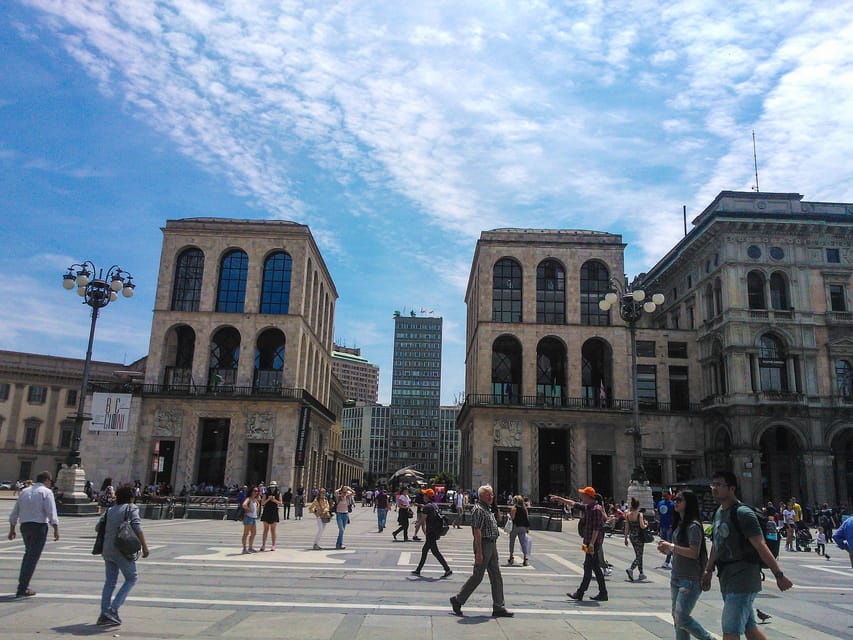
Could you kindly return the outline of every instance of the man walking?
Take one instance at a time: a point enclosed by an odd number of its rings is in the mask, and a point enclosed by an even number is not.
[[[766,544],[761,526],[754,511],[741,503],[736,497],[737,477],[729,471],[716,471],[712,477],[711,491],[713,497],[720,505],[713,518],[713,543],[701,581],[703,590],[707,590],[710,586],[713,569],[717,568],[724,605],[722,615],[723,640],[737,640],[743,633],[750,640],[766,640],[766,635],[758,628],[754,615],[754,600],[761,587],[761,561],[769,568],[781,592],[792,588],[791,580],[785,577],[772,553]]]
[[[504,600],[503,585],[496,543],[499,536],[498,525],[489,507],[494,499],[494,489],[489,485],[484,485],[478,489],[478,500],[472,512],[472,530],[475,561],[473,574],[462,587],[459,594],[450,598],[453,614],[462,617],[462,607],[483,579],[484,573],[488,572],[491,588],[493,607],[492,616],[496,618],[513,616],[514,614],[506,610]]]
[[[671,499],[671,493],[667,490],[663,492],[662,498],[658,503],[657,508],[659,519],[659,533],[661,540],[672,543],[672,528],[674,505]],[[661,568],[669,570],[672,568],[671,562],[672,558],[672,553],[668,553],[666,556]]]
[[[377,514],[378,528],[379,533],[383,532],[386,525],[389,497],[382,487],[375,492],[373,500],[374,506],[374,510]]]
[[[608,594],[603,571],[599,561],[599,548],[603,544],[604,534],[604,513],[602,508],[596,500],[596,492],[594,488],[588,486],[579,490],[585,512],[583,529],[584,573],[580,586],[576,592],[566,594],[573,600],[582,600],[594,572],[600,593],[590,598],[601,603],[608,601]],[[560,502],[570,508],[574,507],[578,502],[551,494],[548,499],[552,502]]]
[[[13,540],[16,536],[16,525],[20,522],[21,535],[25,546],[25,552],[22,560],[16,597],[29,597],[37,594],[28,587],[47,539],[48,523],[53,527],[55,541],[59,540],[58,516],[53,493],[50,488],[53,476],[47,471],[43,471],[36,477],[36,483],[22,490],[9,516],[10,528],[8,539]]]

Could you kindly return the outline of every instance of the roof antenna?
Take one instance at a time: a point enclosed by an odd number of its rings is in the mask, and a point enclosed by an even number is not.
[[[752,133],[753,149],[754,158],[755,178],[755,185],[751,188],[756,192],[760,192],[759,185],[758,172],[757,157],[756,148],[755,133],[753,129]]]

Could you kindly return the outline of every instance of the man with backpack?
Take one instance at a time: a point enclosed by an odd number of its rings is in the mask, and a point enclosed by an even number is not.
[[[761,589],[762,567],[769,568],[781,592],[792,588],[792,581],[784,575],[765,539],[765,534],[756,511],[737,500],[737,477],[729,471],[716,471],[712,477],[711,490],[713,497],[720,505],[713,517],[713,545],[701,581],[703,590],[709,590],[714,567],[717,568],[724,605],[722,615],[723,640],[737,640],[743,634],[750,640],[767,640],[757,625],[754,614],[754,599]]]
[[[445,521],[441,514],[438,506],[433,500],[435,495],[434,490],[429,488],[422,491],[424,502],[419,522],[424,533],[426,540],[422,548],[421,558],[416,570],[412,571],[413,575],[420,576],[428,554],[430,550],[445,570],[443,579],[452,575],[452,571],[438,548],[438,539],[446,533]]]

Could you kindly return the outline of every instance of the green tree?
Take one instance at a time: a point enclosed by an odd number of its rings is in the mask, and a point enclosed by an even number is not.
[[[455,487],[456,479],[454,475],[450,473],[445,471],[441,471],[435,476],[429,479],[430,485],[440,484],[444,485],[448,488],[452,488]]]

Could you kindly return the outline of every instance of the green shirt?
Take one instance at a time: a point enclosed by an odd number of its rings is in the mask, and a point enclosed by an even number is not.
[[[748,538],[763,535],[758,519],[753,511],[737,503],[728,509],[718,509],[714,517],[713,530],[713,544],[715,564],[719,567],[719,579],[722,593],[758,593],[761,589],[761,572],[759,564],[747,560],[754,557]],[[731,520],[735,509],[737,509],[740,531],[731,525]]]

